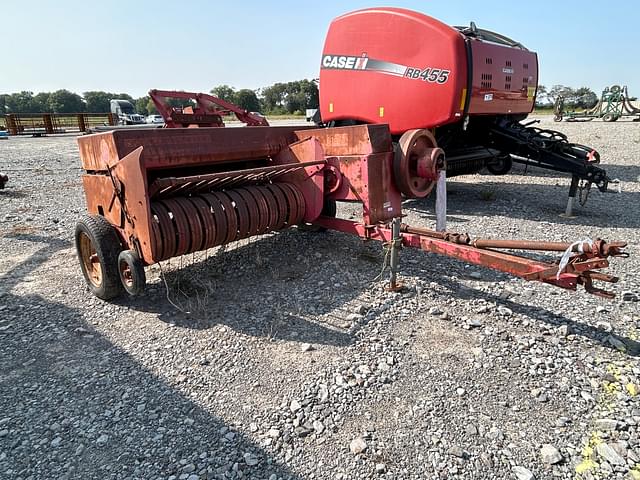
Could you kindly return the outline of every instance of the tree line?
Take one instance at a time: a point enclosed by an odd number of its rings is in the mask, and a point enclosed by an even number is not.
[[[124,99],[130,101],[135,107],[138,113],[145,115],[158,113],[149,96],[135,98],[126,93],[119,93],[99,91],[90,91],[79,94],[64,89],[53,92],[35,93],[27,91],[9,94],[0,94],[0,115],[6,113],[109,113],[111,99]],[[302,80],[276,84],[255,90],[247,89],[236,89],[228,85],[219,85],[211,89],[210,93],[224,100],[235,104],[247,110],[259,112],[270,115],[287,114],[304,114],[305,108],[318,108],[319,102],[318,84],[316,80]],[[565,97],[565,105],[574,108],[592,108],[600,97],[588,87],[573,88],[565,85],[553,85],[551,89],[539,84],[536,102],[536,107],[551,107],[559,96]],[[176,99],[169,102],[172,106],[182,106],[183,101]]]
[[[119,93],[99,91],[89,91],[79,94],[64,89],[53,92],[42,92],[35,94],[29,91],[7,94],[0,94],[0,114],[11,113],[110,113],[110,99],[123,99],[132,102],[138,114],[147,115],[158,113],[149,96],[135,98],[126,93]],[[317,81],[304,79],[302,80],[276,84],[255,90],[247,89],[236,89],[228,85],[219,85],[210,90],[211,94],[248,110],[269,114],[304,114],[305,108],[318,108],[319,102]],[[169,102],[173,106],[182,106],[185,101],[176,99]]]

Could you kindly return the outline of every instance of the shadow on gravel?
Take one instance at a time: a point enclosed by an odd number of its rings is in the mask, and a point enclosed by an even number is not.
[[[68,479],[153,478],[194,474],[204,478],[269,478],[272,474],[282,479],[298,479],[286,466],[280,465],[263,449],[241,434],[232,430],[211,412],[202,409],[177,389],[141,366],[130,356],[97,333],[85,320],[81,312],[47,300],[38,295],[18,296],[6,293],[2,298],[3,311],[0,320],[0,452],[0,472],[8,478],[64,478]],[[5,275],[0,281],[12,280]]]
[[[337,328],[333,325],[310,320],[299,314],[301,308],[312,309],[315,315],[336,311],[355,298],[370,290],[383,259],[376,255],[378,243],[365,244],[346,234],[334,233],[316,235],[287,231],[188,266],[184,266],[173,274],[201,279],[205,283],[220,274],[224,281],[210,284],[215,291],[210,301],[196,314],[186,314],[171,306],[167,300],[164,285],[159,284],[143,297],[122,300],[121,304],[140,310],[158,314],[161,320],[187,328],[204,329],[224,325],[248,335],[280,338],[292,341],[342,346],[350,345],[354,340],[357,329]],[[522,304],[483,292],[481,297],[490,302],[506,306],[514,312],[554,326],[567,325],[571,332],[613,350],[624,344],[626,356],[640,356],[640,342],[615,333],[607,333],[595,327],[575,321],[541,307]],[[268,273],[269,269],[281,262],[282,256],[293,252],[300,257],[313,258],[314,251],[333,256],[331,268],[342,276],[348,276],[349,271],[360,272],[346,288],[333,289],[326,302],[313,295],[318,290],[318,279],[327,279],[327,271],[320,268],[322,261],[306,264],[302,261],[297,274],[284,279],[274,280]],[[452,297],[464,300],[480,298],[479,293],[434,272],[424,271],[417,275],[425,282],[436,282],[446,287]],[[254,268],[249,259],[258,254],[262,259],[262,267]],[[511,278],[493,271],[496,281]],[[422,254],[416,251],[405,262],[410,262]],[[434,257],[424,254],[423,263],[434,261]],[[279,327],[269,330],[274,323],[279,323]],[[305,296],[299,292],[312,292]]]
[[[2,288],[0,316],[0,470],[8,478],[62,478],[95,479],[118,478],[153,478],[159,476],[199,474],[203,478],[268,478],[273,475],[280,479],[298,479],[286,466],[281,465],[259,446],[243,435],[230,429],[222,420],[197,405],[177,389],[138,364],[130,355],[116,347],[89,325],[81,312],[37,295],[16,295],[9,292],[57,251],[70,247],[69,242],[55,238],[29,234],[9,234],[12,238],[46,245],[0,277]]]
[[[610,165],[602,165],[606,170],[609,177],[613,179],[618,179],[623,182],[640,182],[640,166],[630,165],[622,165],[612,164]],[[612,187],[615,189],[615,186]]]
[[[575,321],[562,315],[557,314],[545,308],[529,305],[525,305],[484,291],[481,296],[488,302],[508,307],[514,312],[528,317],[534,320],[556,327],[567,325],[570,333],[583,337],[606,348],[619,351],[623,354],[632,357],[640,357],[640,342],[616,333],[609,333],[588,324]],[[476,290],[468,288],[445,277],[430,279],[441,284],[456,298],[463,300],[470,300],[480,298],[479,294]],[[503,276],[497,272],[496,276]]]
[[[68,241],[52,237],[48,237],[40,235],[24,233],[10,233],[3,236],[9,238],[20,241],[26,241],[38,244],[46,244],[44,246],[32,254],[26,259],[1,276],[0,277],[3,287],[8,291],[16,285],[23,281],[24,277],[28,275],[40,265],[49,259],[52,254],[63,249],[69,248],[71,245]]]
[[[561,216],[565,209],[568,196],[568,187],[563,186],[521,184],[490,182],[475,184],[458,182],[454,180],[448,184],[447,201],[449,212],[448,219],[453,222],[457,222],[456,213],[480,217],[505,216],[527,220],[572,225],[581,225],[599,227],[630,228],[640,227],[640,217],[615,215],[616,211],[625,211],[640,204],[640,192],[615,192],[603,194],[593,188],[585,207],[580,207],[577,203],[574,211],[576,216],[572,218]],[[422,199],[412,199],[404,201],[404,206],[419,212],[427,212],[426,217],[435,219],[435,195]],[[491,232],[486,232],[489,237]]]
[[[160,320],[186,328],[197,329],[208,329],[223,325],[243,334],[259,337],[275,338],[304,343],[347,346],[353,343],[354,337],[348,331],[348,317],[354,311],[344,309],[345,305],[359,296],[379,273],[382,259],[380,244],[372,245],[373,249],[362,248],[355,252],[345,245],[360,244],[358,239],[350,237],[340,245],[332,244],[330,238],[338,238],[323,233],[315,234],[289,230],[241,244],[233,248],[207,256],[203,252],[162,263],[167,285],[162,281],[151,285],[142,297],[122,297],[115,302],[137,310],[157,314]],[[356,265],[354,255],[365,259],[368,269]],[[323,314],[327,321],[317,320]],[[167,287],[172,303],[167,299]]]
[[[28,194],[18,190],[12,190],[11,187],[10,183],[7,183],[7,185],[4,189],[0,189],[0,198],[4,197],[13,198],[24,198],[28,196]],[[9,182],[11,181],[10,179]]]

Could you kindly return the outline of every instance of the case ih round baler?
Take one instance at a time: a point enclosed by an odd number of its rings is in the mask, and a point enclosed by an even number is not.
[[[537,55],[519,43],[500,34],[476,28],[473,23],[468,27],[452,27],[420,13],[398,8],[373,8],[356,11],[336,18],[330,25],[324,46],[320,69],[320,111],[323,124],[336,126],[364,123],[386,123],[400,146],[404,157],[411,157],[426,144],[443,149],[447,157],[446,176],[475,173],[486,167],[494,174],[508,173],[513,161],[570,174],[572,179],[569,197],[575,199],[580,181],[587,192],[592,184],[604,193],[609,180],[604,169],[598,166],[601,157],[593,148],[570,143],[562,133],[520,124],[534,108],[538,77]],[[424,197],[432,190],[433,182],[425,182],[414,161],[403,164],[401,155],[395,168],[396,179],[403,194],[410,197]],[[415,129],[427,129],[421,135]]]
[[[583,285],[588,292],[608,297],[613,295],[594,286],[592,281],[616,282],[617,278],[597,271],[608,266],[609,256],[623,256],[624,243],[587,240],[573,243],[472,239],[467,235],[402,225],[402,192],[424,196],[447,167],[443,151],[436,143],[449,122],[450,130],[468,116],[474,95],[466,92],[455,68],[463,68],[468,77],[468,46],[463,34],[427,18],[413,33],[440,32],[443,41],[435,46],[458,63],[417,65],[418,78],[408,78],[406,70],[392,74],[379,69],[395,70],[383,50],[371,56],[344,51],[336,58],[323,56],[322,82],[335,83],[346,73],[340,65],[356,67],[375,78],[375,85],[383,91],[384,79],[396,77],[409,83],[413,93],[438,85],[459,95],[456,104],[435,91],[424,98],[444,100],[432,115],[429,109],[416,106],[416,110],[437,120],[437,125],[406,123],[394,110],[407,106],[388,97],[373,109],[367,108],[372,117],[347,115],[344,101],[364,102],[354,88],[344,85],[353,94],[336,96],[328,103],[332,121],[349,124],[327,128],[275,127],[241,109],[207,95],[158,91],[149,92],[171,129],[121,129],[78,138],[84,174],[83,183],[89,213],[76,226],[75,243],[83,274],[92,293],[106,300],[122,293],[141,294],[145,283],[144,267],[161,261],[286,228],[312,225],[382,242],[388,250],[391,289],[397,288],[398,254],[402,246],[416,248],[568,289]],[[499,251],[503,249],[565,252],[561,261],[541,261]],[[336,219],[336,202],[358,202],[363,210],[360,220]],[[229,110],[250,126],[223,129],[222,113]],[[185,109],[169,108],[167,97],[192,98],[196,105]],[[466,162],[475,166],[477,145],[467,145]],[[403,45],[405,51],[421,57],[422,46]],[[499,124],[496,112],[483,113],[487,124]],[[419,14],[387,9],[373,12],[392,12],[392,18]],[[512,103],[528,109],[532,101],[528,95]],[[363,38],[389,27],[376,22]],[[485,108],[503,110],[513,102],[502,98],[501,108],[492,104]],[[434,135],[424,128],[404,130],[410,125],[432,128],[441,124]],[[327,102],[327,91],[322,89],[322,102]],[[459,134],[469,135],[462,124]],[[381,122],[374,125],[376,111]]]

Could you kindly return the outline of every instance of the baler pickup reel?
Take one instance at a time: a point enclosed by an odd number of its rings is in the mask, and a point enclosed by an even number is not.
[[[75,234],[76,246],[83,273],[91,291],[102,299],[114,298],[124,289],[133,295],[142,292],[145,281],[144,266],[242,239],[303,224],[311,224],[383,242],[390,250],[391,288],[397,288],[399,250],[401,246],[416,248],[568,289],[584,285],[589,292],[609,297],[613,295],[593,287],[592,280],[615,282],[616,278],[596,271],[608,266],[608,256],[622,256],[623,243],[585,242],[574,244],[555,244],[536,242],[472,240],[465,235],[437,232],[401,224],[401,196],[394,179],[394,149],[388,125],[360,125],[335,128],[309,129],[294,127],[200,128],[188,129],[118,130],[78,138],[84,170],[83,182],[89,214],[79,222]],[[563,262],[544,262],[498,251],[503,248],[510,249],[564,251]],[[359,202],[362,206],[362,218],[358,221],[335,218],[335,201]],[[435,178],[446,163],[433,161],[434,149],[424,148],[425,159],[416,159],[427,177]]]

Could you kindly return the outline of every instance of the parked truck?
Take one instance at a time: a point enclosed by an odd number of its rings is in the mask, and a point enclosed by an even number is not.
[[[127,125],[144,124],[146,120],[144,116],[136,113],[133,104],[127,100],[121,99],[112,99],[110,102],[110,107],[111,113],[117,116],[119,126],[120,125]]]

